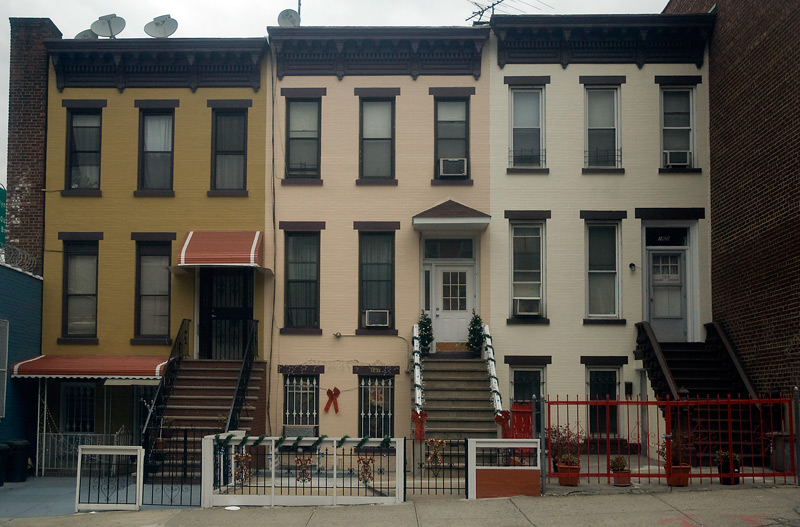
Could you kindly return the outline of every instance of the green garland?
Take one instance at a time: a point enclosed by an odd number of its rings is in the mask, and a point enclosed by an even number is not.
[[[363,437],[362,437],[356,448],[359,449],[361,449],[364,445],[370,438],[368,435]]]
[[[342,448],[344,445],[347,439],[351,437],[348,435],[344,435],[336,444],[336,448]]]
[[[259,446],[267,436],[265,435],[267,434],[261,434],[253,444],[252,446]]]
[[[283,435],[276,441],[274,449],[275,448],[276,449],[280,448],[283,443],[285,442],[287,436]]]
[[[220,438],[220,434],[216,434],[215,439],[217,446],[222,448],[227,447],[230,442],[234,436],[234,434],[229,434],[226,439],[222,440]]]
[[[240,442],[239,442],[237,446],[241,447],[245,445],[249,439],[251,437],[247,434],[246,433]]]
[[[317,438],[317,440],[312,443],[311,448],[316,449],[328,436],[323,434]]]
[[[299,443],[304,439],[304,436],[297,436],[292,446],[296,448],[299,447]]]
[[[387,435],[384,436],[383,440],[380,445],[381,448],[389,448],[391,443],[391,436],[387,434]]]

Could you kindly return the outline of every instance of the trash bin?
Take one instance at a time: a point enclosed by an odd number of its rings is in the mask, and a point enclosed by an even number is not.
[[[26,481],[27,471],[28,449],[30,444],[27,440],[14,440],[6,442],[10,450],[6,465],[6,481],[11,482],[22,482]]]
[[[10,447],[4,443],[0,443],[0,486],[4,485],[7,461],[10,451]]]

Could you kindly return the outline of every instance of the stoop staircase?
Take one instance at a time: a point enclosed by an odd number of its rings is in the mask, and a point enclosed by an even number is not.
[[[461,354],[441,352],[423,359],[425,391],[425,410],[428,415],[426,425],[426,436],[438,439],[497,438],[497,425],[494,420],[494,413],[490,397],[490,391],[485,362],[481,359],[459,358]]]

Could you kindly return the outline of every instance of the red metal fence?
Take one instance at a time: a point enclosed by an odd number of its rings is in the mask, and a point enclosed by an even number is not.
[[[674,480],[679,474],[678,465],[688,466],[688,480],[694,482],[735,484],[742,480],[746,482],[797,483],[797,461],[795,457],[796,424],[793,419],[792,400],[788,397],[767,397],[759,399],[730,398],[671,400],[614,400],[562,399],[558,397],[547,401],[540,424],[533,427],[535,413],[531,404],[515,405],[512,409],[512,432],[515,437],[536,435],[536,430],[542,430],[547,450],[546,464],[550,468],[549,481],[554,483],[557,477],[558,461],[580,460],[579,481],[611,483],[614,475],[610,468],[613,459],[620,456],[635,483],[655,483],[686,484]]]

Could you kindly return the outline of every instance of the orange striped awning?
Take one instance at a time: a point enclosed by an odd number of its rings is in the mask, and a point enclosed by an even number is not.
[[[161,379],[169,357],[123,356],[103,356],[41,355],[36,357],[13,364],[11,368],[11,376],[17,378],[115,379]]]
[[[179,256],[178,266],[239,266],[263,267],[263,233],[259,231],[189,231],[185,238]]]

